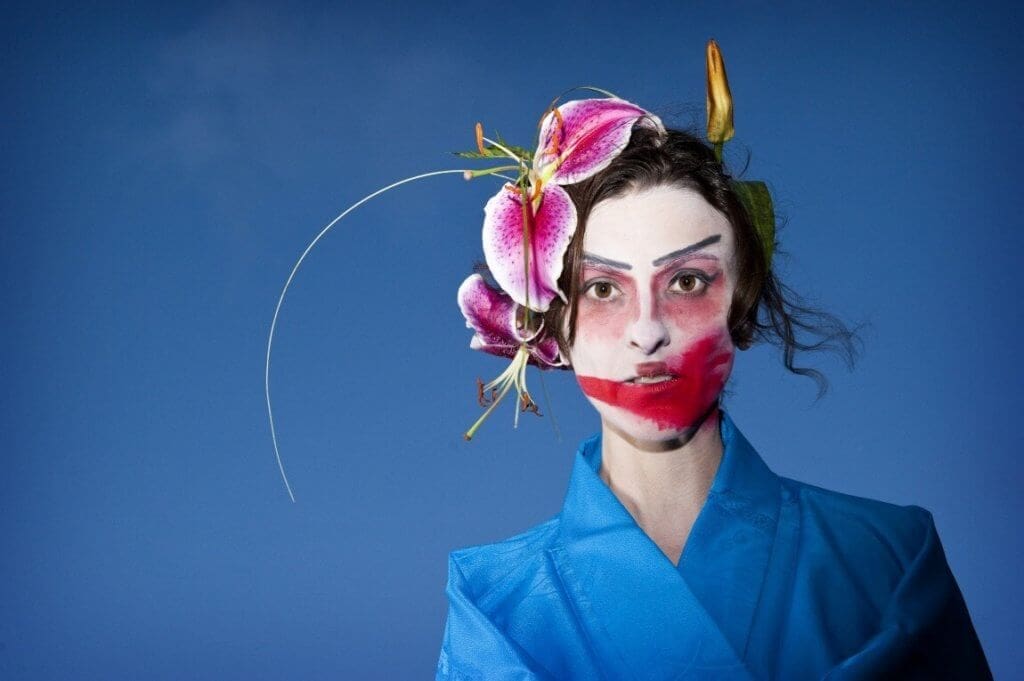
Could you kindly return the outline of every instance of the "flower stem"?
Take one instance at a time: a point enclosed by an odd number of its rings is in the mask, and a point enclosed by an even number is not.
[[[507,165],[498,167],[476,170],[465,171],[466,179],[472,179],[478,177],[489,175],[511,170],[516,170],[521,167],[518,165]]]
[[[530,308],[530,256],[531,222],[533,215],[533,208],[528,179],[524,175],[520,183],[522,193],[523,231],[524,235],[523,243],[524,278],[525,306],[526,310],[524,320],[528,329],[531,321]]]

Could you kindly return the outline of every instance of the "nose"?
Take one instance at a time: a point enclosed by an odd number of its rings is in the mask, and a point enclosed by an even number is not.
[[[629,330],[629,342],[630,346],[638,349],[646,355],[652,354],[659,349],[669,343],[669,334],[667,326],[663,322],[659,313],[657,305],[648,299],[641,302],[639,314],[632,324]]]

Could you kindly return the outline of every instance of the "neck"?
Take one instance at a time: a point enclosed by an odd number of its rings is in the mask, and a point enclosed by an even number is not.
[[[719,412],[717,402],[705,413],[700,422],[676,439],[658,443],[636,441],[606,421],[602,421],[602,459],[600,476],[639,523],[654,522],[671,517],[695,517],[704,504],[721,460],[724,449],[719,430]]]

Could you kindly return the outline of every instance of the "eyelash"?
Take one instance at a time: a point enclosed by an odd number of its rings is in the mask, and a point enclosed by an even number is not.
[[[607,284],[617,291],[620,289],[615,284],[606,280],[597,280],[586,285],[582,293],[582,295],[601,302],[608,302],[611,298],[607,297],[603,298],[591,296],[588,293],[596,286],[602,284]]]
[[[696,297],[702,295],[708,288],[715,277],[710,277],[702,272],[691,270],[681,270],[674,275],[669,283],[670,287],[674,285],[684,276],[692,276],[704,284],[698,291],[680,291],[674,292],[675,294],[689,297]],[[588,283],[581,294],[587,296],[594,300],[605,302],[614,299],[609,297],[603,298],[589,296],[589,292],[596,286],[600,284],[607,284],[617,291],[622,292],[614,282],[602,279]]]
[[[685,276],[693,276],[699,281],[703,283],[703,287],[695,291],[684,291],[680,292],[681,295],[694,296],[702,295],[710,285],[714,278],[698,271],[688,270],[683,270],[675,274],[670,283],[670,287]]]

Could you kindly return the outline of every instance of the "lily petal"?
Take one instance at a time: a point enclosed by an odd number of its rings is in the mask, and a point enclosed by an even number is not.
[[[486,261],[497,283],[517,303],[538,312],[545,312],[556,295],[567,301],[565,294],[558,288],[557,281],[563,270],[563,257],[575,231],[577,222],[576,209],[568,194],[557,184],[543,185],[538,201],[527,201],[524,211],[524,198],[514,185],[507,184],[485,205],[485,219],[483,229],[483,248]],[[529,274],[524,266],[524,213],[531,213],[528,254]]]
[[[566,367],[567,365],[561,357],[561,353],[556,340],[552,337],[546,335],[537,342],[530,344],[531,362],[540,368],[557,367]]]
[[[607,167],[615,157],[628,144],[634,124],[639,122],[664,133],[664,126],[659,118],[636,105],[618,98],[571,100],[546,115],[542,123],[533,167],[543,182],[553,182],[564,185],[582,181]]]
[[[515,304],[511,297],[501,291],[488,286],[481,275],[474,273],[463,282],[458,291],[458,304],[466,320],[467,327],[474,329],[475,333],[470,342],[471,349],[483,351],[501,357],[514,358],[521,344],[515,333]],[[565,366],[555,338],[543,336],[528,344],[531,357],[530,362],[541,368]]]
[[[475,330],[473,341],[481,348],[485,346],[499,347],[508,346],[510,350],[509,358],[514,354],[519,342],[512,334],[514,319],[514,302],[508,295],[487,285],[480,274],[475,273],[466,278],[458,290],[457,298],[460,309],[466,320],[466,326]]]
[[[536,343],[528,346],[530,356],[529,363],[541,369],[558,368],[569,368],[561,357],[557,342],[554,338],[545,337]],[[470,343],[470,348],[509,359],[514,358],[519,346],[513,346],[502,344],[488,344],[483,342],[478,335],[474,335]]]

